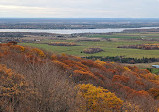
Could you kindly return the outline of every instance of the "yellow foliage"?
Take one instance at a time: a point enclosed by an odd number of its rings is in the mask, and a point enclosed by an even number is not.
[[[45,57],[45,55],[43,51],[37,48],[35,48],[31,50],[34,54],[34,52],[37,53],[39,56],[44,57]]]
[[[57,60],[53,60],[52,62],[54,62],[56,64],[61,66],[66,69],[71,69],[68,65],[64,63]]]
[[[52,42],[48,45],[61,46],[75,46],[77,44],[70,42]]]
[[[114,64],[116,62],[111,62],[109,63]]]
[[[26,51],[24,50],[26,49],[22,46],[18,45],[11,45],[10,48],[16,49],[22,52]]]
[[[61,56],[65,57],[68,56],[64,53],[62,53]]]
[[[134,104],[127,101],[125,102],[124,103],[122,107],[122,112],[143,112],[143,111],[139,106],[139,105]]]
[[[101,88],[103,87],[98,87],[94,86],[91,84],[80,84],[76,87],[80,90],[79,95],[81,95],[86,101],[87,102],[86,107],[88,111],[95,112],[108,112],[112,111],[112,110],[117,112],[120,111],[121,105],[122,107],[123,102],[120,98],[116,97],[116,95],[115,94],[110,92],[106,89]]]
[[[124,69],[127,71],[132,71],[127,67],[125,65]]]
[[[23,76],[19,74],[15,74],[12,70],[7,68],[3,65],[0,65],[0,70],[1,74],[0,78],[1,86],[0,84],[1,88],[0,96],[7,96],[16,95],[20,93],[22,87],[24,88],[26,85],[26,81],[25,83],[24,78]]]
[[[0,111],[3,112],[12,112],[21,104],[18,102],[22,102],[26,104],[29,100],[37,96],[37,92],[30,88],[29,87],[28,83],[26,82],[24,76],[20,74],[15,73],[13,70],[9,69],[5,66],[0,64],[0,95]],[[24,105],[26,106],[24,107],[29,109],[29,107],[28,105]],[[25,110],[29,112],[31,111]]]
[[[106,62],[98,60],[97,60],[94,62],[101,65],[105,65],[106,63]]]

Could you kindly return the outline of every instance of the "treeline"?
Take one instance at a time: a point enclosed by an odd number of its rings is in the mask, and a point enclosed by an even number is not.
[[[52,42],[47,45],[60,46],[77,46],[77,44],[72,42]]]
[[[57,36],[58,34],[45,33],[37,32],[39,33],[33,32],[0,32],[0,37],[20,37],[18,38],[24,37],[28,37],[25,35],[38,36]]]
[[[35,23],[16,23],[18,22],[4,23],[0,24],[0,29],[96,29],[113,28],[133,28],[150,27],[158,27],[159,25],[159,23],[145,23],[147,24],[141,23],[131,23],[127,24],[127,23],[120,24],[116,24],[116,21],[114,24],[106,23],[105,24],[97,22],[98,21],[91,21],[93,22],[88,21],[84,21],[87,23],[75,22],[77,23],[71,22],[69,22],[67,23],[63,21],[64,22],[56,23],[57,24],[53,23],[42,23],[42,22],[34,24]]]
[[[108,56],[107,57],[97,56],[91,56],[87,57],[84,57],[82,58],[94,60],[107,61],[115,62],[124,63],[134,64],[137,63],[145,63],[158,62],[159,60],[158,58],[146,58],[144,57],[140,59],[136,58],[125,58],[121,56],[112,57]]]
[[[150,50],[159,50],[159,44],[142,44],[138,45],[133,45],[121,46],[116,47],[118,48],[128,48],[137,49]]]
[[[84,49],[83,52],[84,53],[88,54],[92,54],[104,51],[103,49],[99,48],[87,48],[89,49]],[[82,53],[82,52],[81,51],[81,53]]]

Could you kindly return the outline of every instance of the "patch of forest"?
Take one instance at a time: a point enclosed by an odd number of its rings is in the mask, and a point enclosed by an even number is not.
[[[137,49],[150,50],[159,50],[159,44],[142,44],[138,45],[133,45],[123,46],[119,46],[116,48],[128,48]]]
[[[72,42],[52,42],[47,45],[60,46],[77,46],[77,44]]]
[[[110,56],[105,57],[99,56],[88,56],[86,57],[82,57],[82,58],[94,60],[107,61],[115,62],[124,63],[134,64],[137,63],[147,63],[158,62],[159,60],[158,58],[146,58],[144,57],[140,59],[141,58],[128,58],[121,56],[110,57]]]
[[[86,48],[88,49],[84,49],[82,52],[82,53],[91,54],[92,54],[104,51],[103,49],[99,48]]]
[[[87,112],[105,112],[129,112],[157,112],[159,105],[159,76],[151,73],[145,69],[140,69],[136,67],[127,66],[123,66],[117,63],[107,61],[107,62],[97,60],[95,61],[81,58],[64,54],[58,55],[43,51],[39,49],[30,47],[26,47],[18,45],[13,45],[11,42],[6,44],[0,44],[0,97],[0,111],[3,112],[26,112],[24,111],[31,112],[35,111],[44,112]]]

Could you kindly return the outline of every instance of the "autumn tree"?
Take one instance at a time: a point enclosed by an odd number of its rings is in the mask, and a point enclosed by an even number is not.
[[[123,103],[123,102],[120,98],[116,97],[114,93],[109,92],[107,89],[103,89],[102,87],[98,87],[94,86],[91,84],[81,84],[76,87],[80,90],[79,93],[86,101],[86,105],[87,111],[96,112],[107,112],[116,111],[116,112],[120,111],[121,107]]]

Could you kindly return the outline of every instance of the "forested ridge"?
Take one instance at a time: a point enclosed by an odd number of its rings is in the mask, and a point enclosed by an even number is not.
[[[159,107],[159,76],[151,73],[145,69],[140,69],[136,67],[127,66],[123,66],[117,63],[113,62],[106,62],[98,60],[94,61],[64,54],[59,55],[50,53],[36,48],[20,46],[21,45],[13,45],[16,43],[7,43],[5,44],[0,44],[0,112],[157,112]]]

